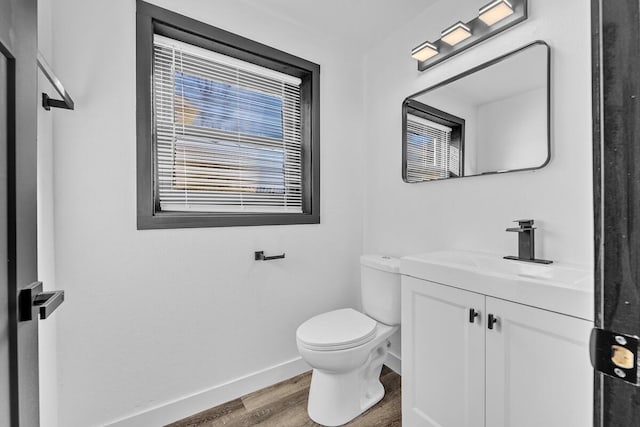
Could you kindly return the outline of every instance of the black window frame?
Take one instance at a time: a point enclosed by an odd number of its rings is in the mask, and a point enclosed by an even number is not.
[[[405,183],[413,184],[421,182],[426,182],[452,178],[463,177],[464,173],[465,155],[464,151],[465,145],[465,119],[453,115],[417,101],[413,99],[407,99],[403,102],[402,111],[402,178]],[[456,175],[448,171],[449,176],[445,178],[417,181],[408,181],[407,170],[407,117],[409,114],[452,128],[450,145],[459,149],[459,158],[460,174]]]
[[[151,229],[306,224],[320,224],[320,65],[163,8],[138,0],[136,16],[136,74],[137,132],[137,224],[138,230]],[[153,39],[154,33],[294,76],[301,78],[302,150],[302,213],[161,212],[157,201],[156,174],[155,168],[152,94],[153,58]]]

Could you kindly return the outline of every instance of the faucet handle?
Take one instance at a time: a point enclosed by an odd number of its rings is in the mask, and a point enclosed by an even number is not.
[[[533,219],[518,219],[520,220],[515,220],[512,222],[517,222],[521,228],[532,228],[534,221]]]

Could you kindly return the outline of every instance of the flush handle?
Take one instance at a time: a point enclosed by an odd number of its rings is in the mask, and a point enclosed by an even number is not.
[[[264,251],[255,251],[254,255],[254,259],[257,261],[265,261],[285,258],[285,254],[284,253],[279,255],[270,256],[266,256],[264,255]]]
[[[494,328],[494,324],[498,323],[499,319],[498,317],[493,315],[494,314],[489,314],[488,317],[487,328],[493,330]]]
[[[33,308],[38,308],[38,317],[41,319],[46,319],[61,305],[64,300],[64,291],[43,292],[43,282],[37,281],[22,289],[19,294],[19,317],[20,321],[28,321],[33,320]]]
[[[479,312],[477,312],[474,308],[470,308],[469,311],[469,323],[473,323],[475,322],[475,318],[479,316]]]

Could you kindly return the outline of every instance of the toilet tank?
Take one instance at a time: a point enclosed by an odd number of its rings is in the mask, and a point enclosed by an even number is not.
[[[362,306],[364,313],[378,321],[388,325],[396,325],[400,324],[400,307],[401,283],[399,270],[400,260],[397,258],[380,255],[362,255],[360,259],[361,265],[361,288]]]

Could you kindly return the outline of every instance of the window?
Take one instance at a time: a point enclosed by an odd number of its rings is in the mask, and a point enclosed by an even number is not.
[[[464,120],[420,103],[410,99],[404,108],[403,163],[403,180],[410,183],[462,176],[464,167],[463,151],[464,131]]]
[[[302,213],[301,125],[300,79],[157,35],[154,36],[154,70],[153,79],[155,143],[155,166],[157,170],[157,197],[161,211],[240,212],[289,212]]]
[[[138,2],[138,228],[164,228],[319,223],[319,66],[307,61],[143,2]]]

